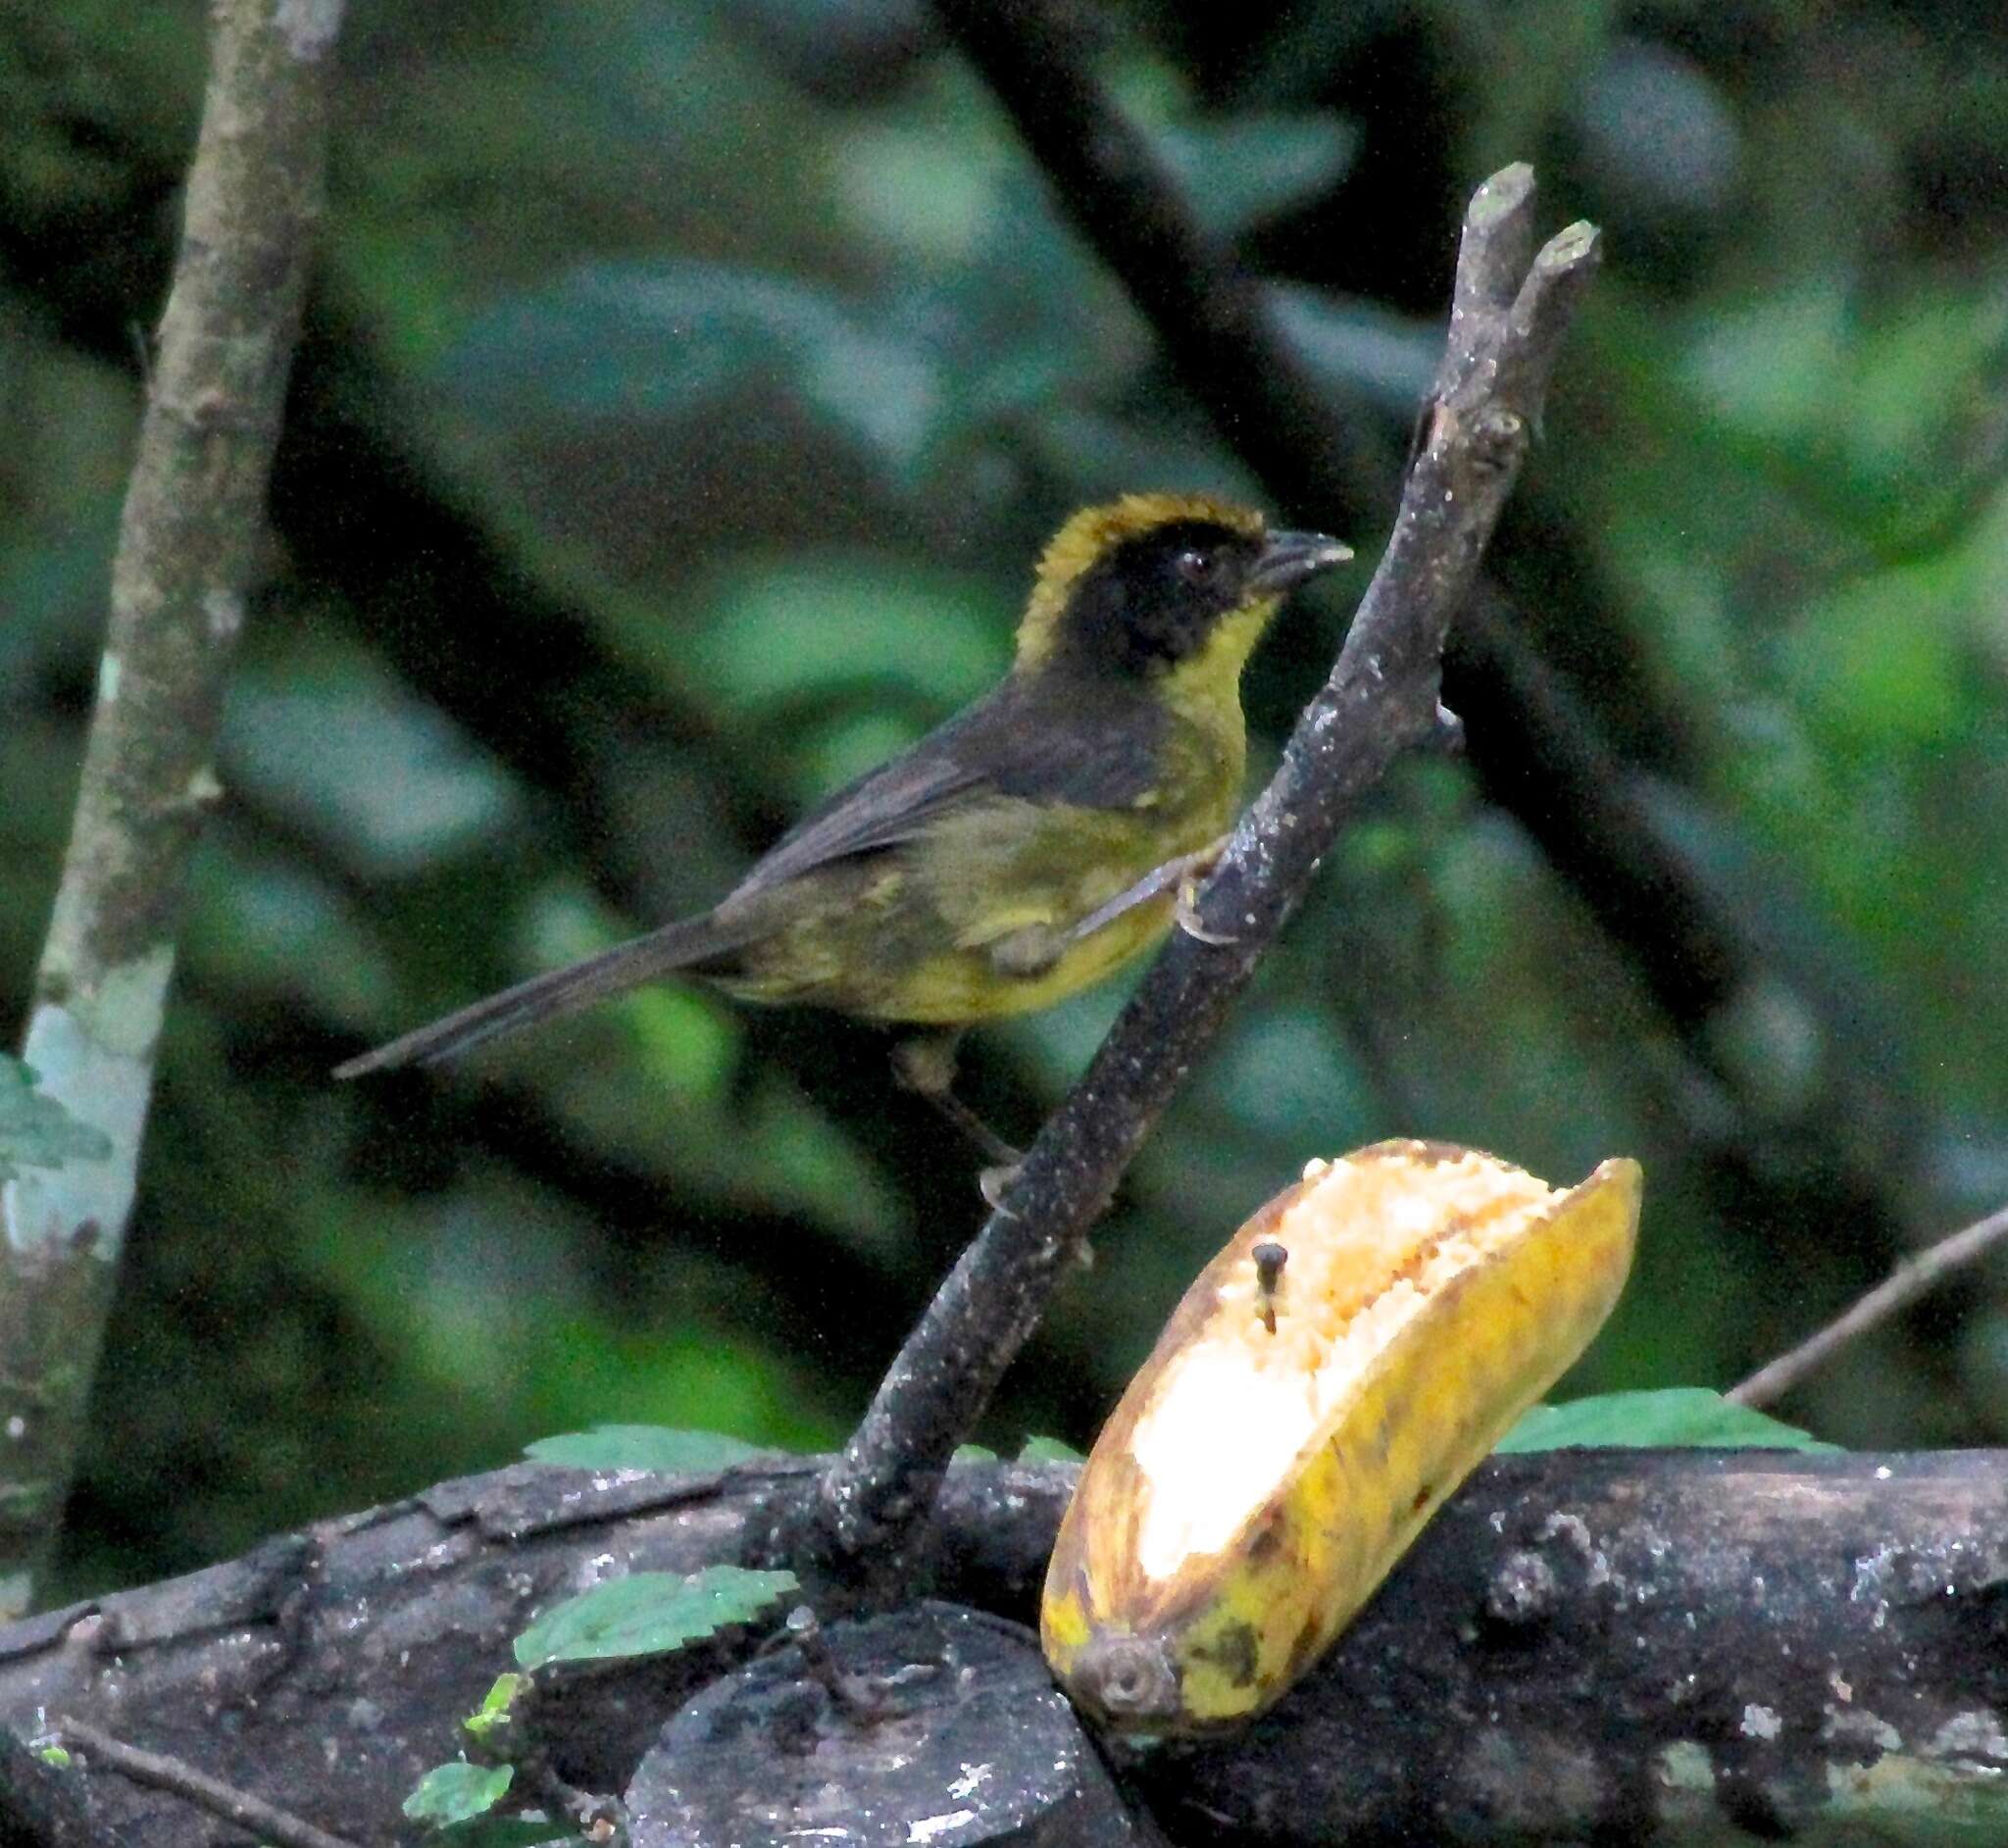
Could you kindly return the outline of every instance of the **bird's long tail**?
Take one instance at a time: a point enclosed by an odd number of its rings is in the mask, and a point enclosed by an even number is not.
[[[443,1062],[494,1037],[569,1013],[673,971],[691,968],[743,945],[749,935],[723,924],[715,913],[671,923],[652,932],[563,969],[543,974],[487,997],[338,1066],[332,1075],[343,1080],[378,1071]]]

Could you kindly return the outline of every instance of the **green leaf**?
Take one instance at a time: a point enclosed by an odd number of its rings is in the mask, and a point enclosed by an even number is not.
[[[489,1768],[458,1761],[441,1765],[427,1773],[402,1806],[406,1817],[439,1826],[465,1822],[487,1813],[507,1793],[514,1772],[507,1766]]]
[[[1836,748],[1861,760],[1882,761],[1898,746],[1942,753],[1985,712],[1970,662],[1970,615],[1998,574],[1998,537],[1983,547],[1964,547],[1880,573],[1853,576],[1808,599],[1774,645],[1784,683],[1814,715],[1834,728]]]
[[[330,877],[246,832],[224,826],[191,871],[190,915],[185,930],[190,974],[219,992],[286,994],[311,1003],[332,1021],[375,1032],[409,1019],[410,996],[400,991],[382,938]]]
[[[888,690],[904,694],[917,729],[987,688],[1010,663],[1009,609],[991,592],[960,576],[896,570],[871,558],[828,555],[804,560],[754,563],[720,575],[713,592],[685,614],[678,637],[681,673],[708,709],[767,722],[779,712],[821,706],[870,688],[873,708],[881,712]]]
[[[532,1459],[551,1464],[597,1470],[633,1470],[665,1474],[709,1473],[731,1468],[766,1454],[755,1446],[724,1433],[636,1424],[600,1424],[585,1432],[563,1434],[529,1443],[525,1453]]]
[[[1674,1388],[1661,1390],[1618,1392],[1530,1410],[1497,1447],[1499,1453],[1522,1453],[1569,1447],[1690,1447],[1772,1448],[1830,1453],[1839,1448],[1702,1388]]]
[[[983,1463],[993,1463],[997,1461],[997,1453],[993,1450],[978,1444],[964,1444],[956,1448],[951,1457],[951,1464]]]
[[[497,1748],[515,1723],[514,1702],[533,1685],[529,1676],[510,1672],[498,1676],[477,1712],[462,1722],[463,1728],[473,1738],[487,1747],[490,1756],[509,1756]]]
[[[521,795],[501,765],[435,709],[413,696],[360,649],[300,647],[279,667],[238,674],[230,692],[222,748],[226,781],[306,838],[329,844],[351,868],[376,880],[408,877],[503,835],[520,814]],[[303,875],[297,862],[283,862],[295,881]]]
[[[1229,121],[1184,125],[1160,132],[1156,145],[1180,182],[1205,232],[1228,240],[1290,209],[1311,202],[1339,181],[1351,164],[1360,139],[1357,128],[1328,114],[1240,116]]]
[[[1776,438],[1790,437],[1832,410],[1837,378],[1844,376],[1849,363],[1848,334],[1856,313],[1844,275],[1835,269],[1804,274],[1793,287],[1758,291],[1740,307],[1717,303],[1705,319],[1705,332],[1694,341],[1683,366],[1688,379],[1726,427]]]
[[[883,331],[882,322],[804,279],[701,260],[608,262],[584,267],[550,287],[517,297],[477,321],[445,360],[445,383],[477,415],[684,425],[758,393],[779,390],[801,400],[896,473],[919,459],[949,395],[946,382],[924,357]]]
[[[749,1621],[800,1586],[793,1573],[753,1571],[729,1566],[713,1566],[686,1578],[664,1573],[634,1573],[603,1584],[548,1610],[516,1640],[515,1653],[521,1667],[531,1670],[552,1662],[615,1659],[669,1652],[728,1625]]]
[[[1085,1459],[1083,1454],[1061,1440],[1048,1436],[1031,1436],[1027,1439],[1016,1460],[1020,1463],[1083,1463]]]
[[[102,1131],[76,1119],[60,1101],[35,1091],[36,1072],[9,1055],[0,1054],[0,1182],[15,1180],[25,1168],[57,1169],[72,1161],[104,1161],[113,1153],[111,1141]]]
[[[1287,340],[1309,368],[1342,395],[1358,397],[1392,415],[1409,419],[1431,386],[1440,340],[1436,329],[1375,305],[1307,286],[1280,283],[1271,289],[1272,312]]]

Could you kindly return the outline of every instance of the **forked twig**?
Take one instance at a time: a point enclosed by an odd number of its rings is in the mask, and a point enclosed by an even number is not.
[[[1516,476],[1576,302],[1598,263],[1597,232],[1574,225],[1534,254],[1532,173],[1517,165],[1480,187],[1467,212],[1449,340],[1393,533],[1330,677],[1301,716],[1274,780],[1247,812],[1197,899],[1205,935],[1177,931],[1067,1100],[1040,1132],[1011,1192],[959,1261],[904,1347],[848,1445],[819,1485],[821,1550],[854,1569],[869,1596],[893,1594],[911,1572],[911,1550],[956,1445],[965,1439],[1158,1116],[1221,1030],[1231,1003],[1302,896],[1351,810],[1401,751],[1436,730],[1442,645]]]

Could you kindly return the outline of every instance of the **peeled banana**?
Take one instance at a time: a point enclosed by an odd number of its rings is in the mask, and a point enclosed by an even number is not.
[[[1242,1227],[1192,1286],[1092,1449],[1060,1530],[1045,1583],[1040,1631],[1048,1662],[1073,1700],[1111,1730],[1130,1734],[1200,1734],[1238,1723],[1276,1701],[1356,1615],[1437,1506],[1588,1344],[1617,1299],[1631,1265],[1642,1189],[1636,1163],[1613,1159],[1566,1192],[1491,1156],[1441,1143],[1390,1140],[1310,1168]]]

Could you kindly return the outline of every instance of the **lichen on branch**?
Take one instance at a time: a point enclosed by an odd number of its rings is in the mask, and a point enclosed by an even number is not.
[[[219,787],[211,766],[226,681],[258,562],[267,487],[324,190],[330,58],[342,0],[225,0],[215,8],[212,63],[172,289],[160,324],[148,398],[113,563],[108,630],[72,831],[23,1048],[46,1094],[105,1138],[104,1153],[16,1176],[0,1196],[0,1612],[25,1609],[60,1517],[133,1194],[189,857]]]

